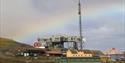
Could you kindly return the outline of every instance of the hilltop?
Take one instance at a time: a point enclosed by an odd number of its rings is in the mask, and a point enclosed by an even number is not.
[[[15,54],[16,53],[18,48],[34,48],[31,46],[26,44],[20,43],[14,40],[5,38],[0,38],[0,63],[14,63],[14,61],[16,63],[19,62],[19,60],[15,60],[16,59]],[[21,62],[19,63],[23,63],[25,62]],[[7,60],[9,61],[6,61]],[[18,61],[16,62],[15,61],[16,61]]]
[[[21,47],[26,48],[32,48],[32,46],[25,44],[17,42],[11,39],[4,38],[0,38],[0,53],[5,54],[3,53],[10,52],[12,53],[15,52],[17,48],[23,48]]]
[[[4,38],[0,38],[0,50],[4,50],[13,49],[21,47],[28,48],[33,47],[31,46],[26,44],[20,43],[11,39]]]

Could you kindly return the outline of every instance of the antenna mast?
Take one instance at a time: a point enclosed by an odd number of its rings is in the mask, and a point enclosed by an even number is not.
[[[78,10],[79,20],[79,29],[80,41],[81,41],[80,45],[81,51],[83,48],[83,42],[82,38],[83,40],[82,31],[82,25],[81,12],[81,4],[80,0],[79,1],[78,6],[79,6]]]

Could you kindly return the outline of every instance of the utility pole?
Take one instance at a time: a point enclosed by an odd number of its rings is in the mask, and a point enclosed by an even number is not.
[[[82,31],[82,25],[81,12],[81,4],[80,0],[79,1],[78,5],[78,9],[79,21],[79,29],[80,41],[81,42],[80,45],[81,51],[83,48],[83,42],[82,38],[83,40]]]

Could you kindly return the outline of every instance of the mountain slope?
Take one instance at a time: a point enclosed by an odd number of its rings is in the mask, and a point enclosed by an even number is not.
[[[32,46],[25,44],[20,43],[10,39],[4,38],[0,38],[0,52],[11,52],[11,54],[13,50],[15,52],[17,48],[32,48]]]
[[[21,43],[15,41],[10,39],[4,38],[0,38],[0,48],[4,48],[8,47],[12,48],[10,47],[30,47],[32,46]]]
[[[0,63],[27,63],[23,61],[25,60],[18,59],[15,55],[18,51],[17,52],[18,48],[27,48],[25,49],[30,48],[34,48],[31,46],[26,44],[20,43],[10,39],[4,38],[0,38]],[[7,61],[6,62],[6,60],[7,60]]]

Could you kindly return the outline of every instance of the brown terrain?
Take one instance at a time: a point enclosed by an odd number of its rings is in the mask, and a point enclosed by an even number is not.
[[[20,59],[21,58],[16,57],[15,55],[18,48],[23,48],[21,47],[26,48],[32,48],[32,46],[25,44],[20,43],[13,40],[4,38],[0,38],[0,63],[27,63],[25,61]],[[22,59],[23,59],[23,58],[22,57]],[[24,59],[25,59],[25,58],[24,57]]]

